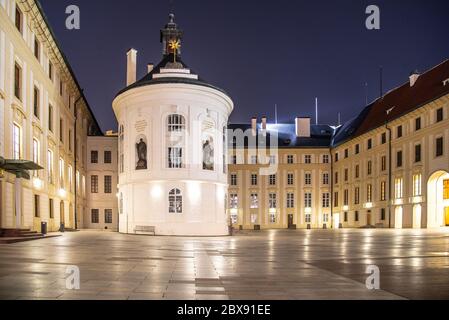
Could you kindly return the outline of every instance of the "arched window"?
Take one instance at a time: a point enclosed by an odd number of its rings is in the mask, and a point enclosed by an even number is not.
[[[185,139],[186,121],[184,116],[177,114],[173,114],[168,116],[167,121],[167,164],[168,168],[173,169],[180,169],[185,167],[184,161],[185,147]]]
[[[182,198],[182,194],[180,190],[178,189],[174,189],[170,191],[169,196],[169,213],[182,214],[183,210]]]
[[[169,116],[168,117],[167,125],[168,127],[168,131],[169,133],[174,132],[181,132],[185,130],[186,124],[184,116],[177,114],[173,114]]]

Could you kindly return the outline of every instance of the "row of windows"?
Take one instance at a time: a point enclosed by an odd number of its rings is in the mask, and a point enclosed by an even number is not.
[[[267,161],[263,161],[260,157],[256,156],[250,156],[249,159],[249,163],[247,164],[255,165],[259,164],[263,165],[267,165]],[[285,163],[288,164],[299,164],[301,163],[296,162],[296,157],[293,155],[288,155],[287,154]],[[313,157],[312,155],[304,155],[302,164],[314,164]],[[274,155],[272,155],[268,157],[268,164],[272,165],[279,164],[278,157]],[[323,155],[319,158],[321,158],[321,164],[329,164],[330,162],[330,155]],[[245,164],[243,163],[239,163],[238,161],[238,157],[235,155],[231,157],[231,163],[234,165],[241,164]]]
[[[312,214],[307,212],[306,212],[304,216],[304,223],[308,224],[312,223]],[[276,223],[278,219],[278,215],[275,213],[269,213],[269,223]],[[322,216],[322,221],[325,225],[330,222],[330,214],[324,213]],[[386,209],[383,207],[380,211],[380,221],[386,221]],[[238,213],[234,212],[231,216],[232,223],[235,224],[238,222]],[[359,211],[355,211],[353,218],[354,222],[360,222],[360,215]],[[343,222],[348,224],[349,220],[349,212],[344,212],[343,217]],[[251,216],[251,221],[253,224],[257,223],[257,215],[253,214]]]
[[[107,150],[105,150],[103,156],[103,163],[106,164],[111,164],[112,162],[112,152]],[[92,150],[91,153],[91,158],[90,163],[93,164],[98,164],[99,162],[99,152],[96,150]]]
[[[36,218],[40,218],[41,216],[41,200],[39,195],[34,195],[33,207],[34,217]],[[49,198],[51,199],[48,199],[48,210],[50,220],[55,218],[54,202],[54,199]],[[60,204],[60,209],[61,219],[63,219],[64,213],[64,208],[65,204],[62,200]]]
[[[91,223],[94,224],[99,224],[100,222],[100,210],[98,209],[92,209],[91,212]],[[104,212],[104,223],[107,224],[112,224],[113,222],[113,213],[112,209],[105,209]]]
[[[22,69],[16,62],[15,67],[14,91],[17,99],[22,100]],[[36,119],[41,120],[41,93],[38,87],[34,85],[33,92],[33,114]],[[49,102],[48,107],[48,113],[47,124],[48,130],[52,133],[54,133],[54,107]],[[65,127],[64,120],[60,117],[59,126],[59,136],[60,142],[65,143]],[[72,130],[69,128],[67,140],[69,151],[72,151],[73,145],[73,137]]]
[[[435,123],[441,123],[444,119],[444,108],[438,108],[435,113]],[[420,117],[414,120],[414,131],[417,132],[421,130],[423,126],[422,125],[422,118]],[[396,138],[399,139],[404,136],[404,132],[403,125],[398,125],[395,130],[396,134]],[[387,142],[387,133],[383,132],[380,137],[380,144],[385,145]],[[366,149],[370,151],[373,147],[373,139],[371,138],[366,141]],[[356,155],[360,154],[361,150],[361,145],[357,143],[354,147],[354,154]],[[349,158],[350,154],[349,149],[344,149],[344,157],[345,159]],[[335,153],[335,159],[337,163],[339,160],[339,153]]]
[[[92,175],[91,178],[91,193],[94,194],[98,194],[99,192],[99,176],[97,175]],[[104,193],[107,194],[112,194],[112,176],[104,176]]]
[[[267,180],[269,186],[276,186],[278,181],[278,177],[277,173],[272,175],[269,175]],[[259,186],[259,174],[251,174],[251,178],[250,180],[251,186]],[[312,173],[304,173],[304,185],[312,185],[313,180],[312,179]],[[292,186],[295,184],[295,175],[292,173],[287,173],[287,185]],[[230,186],[238,186],[238,178],[237,174],[230,174]],[[322,185],[329,185],[329,173],[322,173]]]
[[[23,35],[24,33],[24,16],[21,10],[17,4],[16,6],[15,15],[15,19],[14,23],[18,31]],[[36,35],[33,42],[32,50],[35,57],[38,61],[41,66],[42,64],[42,52],[43,46]],[[21,83],[19,74],[21,74],[21,68],[17,69],[18,65],[16,63],[15,76],[15,96],[21,101]],[[48,78],[52,81],[54,81],[55,75],[55,70],[54,65],[49,58],[47,72]],[[64,95],[64,90],[66,86],[62,78],[59,81],[59,93],[61,97]],[[73,101],[69,94],[68,97],[68,105],[71,106]],[[37,115],[36,111],[34,115]]]
[[[413,197],[417,197],[422,196],[422,174],[417,174],[413,176]],[[395,181],[395,199],[402,199],[404,187],[403,178],[397,178]],[[380,184],[379,199],[381,201],[387,201],[387,183],[383,180]],[[366,189],[366,203],[373,203],[373,184],[367,184]],[[259,208],[258,193],[251,193],[250,198],[250,205],[251,209],[255,209]],[[271,209],[277,208],[277,193],[268,193],[269,207]],[[326,192],[322,194],[322,208],[330,208],[331,197],[330,193]],[[230,209],[238,209],[238,194],[230,194]],[[312,193],[306,192],[304,195],[304,205],[307,209],[312,207]],[[286,196],[287,201],[286,208],[293,208],[295,195],[294,193],[287,193]],[[359,205],[361,201],[360,195],[361,191],[360,187],[354,187],[354,204]],[[343,193],[343,206],[349,206],[349,191],[347,188]],[[339,207],[340,203],[340,197],[339,192],[335,192],[334,197],[334,207]]]

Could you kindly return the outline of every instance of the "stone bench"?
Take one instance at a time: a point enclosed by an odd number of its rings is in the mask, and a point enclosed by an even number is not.
[[[155,230],[156,232],[156,228],[153,226],[135,226],[134,231],[137,235],[138,233],[143,234],[151,234],[156,235]]]

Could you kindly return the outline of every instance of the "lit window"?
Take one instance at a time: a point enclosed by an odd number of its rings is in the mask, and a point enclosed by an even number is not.
[[[380,197],[381,201],[386,201],[386,183],[387,182],[383,181],[381,183],[381,193]]]
[[[51,184],[53,184],[53,152],[50,150],[48,150],[47,153],[47,164],[48,182]]]
[[[368,203],[372,203],[372,186],[373,185],[369,184],[367,186],[367,201]]]
[[[238,209],[238,195],[236,194],[230,194],[230,209]]]
[[[59,164],[59,182],[60,188],[64,188],[64,182],[65,184],[64,177],[64,173],[65,167],[64,160],[61,158],[60,157]]]
[[[73,189],[73,170],[72,166],[69,165],[68,168],[68,177],[69,191],[72,191]]]
[[[418,197],[422,195],[422,176],[421,174],[417,174],[413,176],[413,195],[414,197]]]
[[[14,123],[13,126],[13,159],[16,160],[21,160],[22,152],[22,143],[21,139],[22,139],[21,127]]]
[[[312,194],[310,193],[305,193],[304,195],[304,199],[305,207],[307,208],[311,208],[312,206]]]
[[[269,209],[277,209],[277,194],[273,193],[270,193],[269,196]]]
[[[258,198],[258,194],[254,193],[255,194],[251,194],[251,204],[250,208],[253,209],[258,209],[259,207]]]
[[[294,194],[292,193],[287,193],[287,208],[292,209],[295,207],[295,203]]]
[[[402,178],[399,178],[395,179],[395,198],[398,199],[402,199],[403,197],[403,180]]]
[[[330,194],[328,193],[323,193],[322,198],[322,204],[323,208],[329,208],[330,206]]]
[[[178,189],[174,189],[170,191],[169,196],[169,213],[171,213],[182,214],[183,210],[183,203],[182,194],[180,190]]]

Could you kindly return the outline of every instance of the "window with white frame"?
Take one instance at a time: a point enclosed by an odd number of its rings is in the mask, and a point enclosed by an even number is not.
[[[413,177],[413,195],[414,197],[418,197],[422,195],[422,175],[420,174],[415,174]]]
[[[172,189],[169,193],[169,213],[178,214],[182,214],[183,212],[183,200],[181,191],[178,189]]]
[[[311,164],[312,162],[312,156],[310,155],[305,155],[304,160],[305,158],[305,164]]]
[[[169,133],[174,132],[181,132],[185,131],[186,125],[185,119],[184,116],[177,114],[173,114],[169,116],[168,117],[167,121],[168,131]]]
[[[329,173],[323,173],[323,178],[322,182],[323,180],[323,185],[329,185]]]
[[[270,193],[269,196],[269,209],[277,209],[277,194],[275,193]]]
[[[292,173],[288,173],[287,176],[287,184],[290,186],[294,185],[294,174]]]
[[[294,164],[294,156],[292,155],[288,155],[287,158],[287,163],[290,164]]]
[[[169,147],[168,150],[168,168],[173,169],[179,169],[183,168],[183,148],[179,147]]]
[[[257,186],[258,184],[258,175],[256,174],[251,174],[251,185],[253,186]]]
[[[329,222],[329,214],[323,214],[323,223],[326,224]]]
[[[304,195],[304,203],[306,208],[312,208],[312,194],[308,192],[307,191]]]
[[[173,169],[179,169],[184,168],[184,153],[185,141],[186,121],[184,116],[177,114],[173,114],[168,116],[167,121],[167,162],[168,168]]]
[[[287,193],[287,208],[291,209],[295,208],[295,200],[294,193]]]
[[[259,208],[258,195],[257,193],[252,193],[251,195],[250,202],[251,200],[250,208],[253,209],[257,209]]]
[[[401,178],[396,178],[395,181],[395,198],[398,199],[402,199],[403,197],[403,179]]]
[[[323,193],[322,198],[322,204],[323,208],[329,208],[330,206],[330,193]]]
[[[276,174],[272,174],[274,175],[270,175],[269,178],[269,185],[271,186],[275,186],[277,182],[276,183],[277,178]]]
[[[237,174],[231,174],[230,178],[230,182],[231,186],[237,186],[238,182],[237,178]]]
[[[308,214],[305,214],[305,222],[308,224],[310,224],[312,220],[312,215],[310,213],[306,213]]]
[[[21,127],[15,123],[13,125],[13,159],[16,160],[21,160],[22,154],[22,136]]]
[[[381,183],[380,190],[380,200],[382,201],[386,201],[386,181],[382,181]]]
[[[312,183],[312,174],[310,173],[305,173],[305,185],[311,185]]]
[[[275,155],[271,155],[270,158],[270,165],[274,165],[277,164],[277,157]]]
[[[328,160],[330,159],[329,155],[323,155],[322,160],[324,165],[325,164],[329,164],[330,161]]]
[[[230,209],[238,209],[238,195],[236,194],[230,194],[230,195],[229,199],[230,203],[229,205]]]

